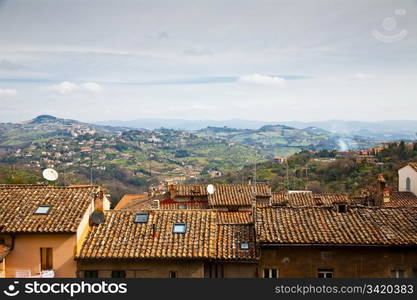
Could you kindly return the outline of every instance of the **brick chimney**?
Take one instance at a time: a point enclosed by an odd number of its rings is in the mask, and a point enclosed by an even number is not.
[[[386,187],[383,192],[383,203],[387,203],[390,202],[390,191],[388,187]]]
[[[386,181],[383,174],[378,174],[377,181],[378,181],[378,185],[377,187],[378,189],[378,193],[381,194],[383,193],[386,187]]]
[[[104,192],[100,190],[98,193],[96,193],[94,200],[94,211],[103,211],[103,206]]]

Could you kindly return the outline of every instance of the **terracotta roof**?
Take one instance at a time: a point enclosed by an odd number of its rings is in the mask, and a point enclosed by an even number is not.
[[[220,224],[247,224],[254,223],[253,220],[253,215],[251,211],[234,212],[220,211],[218,212],[217,213],[217,222]]]
[[[229,185],[215,185],[215,189],[214,193],[208,196],[209,206],[250,206],[252,203],[252,198],[253,200],[255,185],[247,185],[231,184]],[[257,197],[271,197],[271,190],[269,186],[265,184],[256,184],[256,193]]]
[[[274,206],[292,206],[296,207],[303,206],[328,206],[337,203],[343,202],[352,204],[353,200],[349,199],[346,194],[329,193],[325,193],[319,194],[306,191],[307,192],[298,192],[290,193],[286,192],[272,193],[271,204]]]
[[[184,197],[189,196],[207,196],[207,186],[205,185],[177,185],[173,188],[176,192],[176,196]]]
[[[136,212],[127,210],[119,210],[105,212],[106,219],[104,223],[93,227],[83,244],[77,259],[230,259],[239,260],[256,259],[251,248],[255,249],[253,226],[238,224],[230,225],[218,224],[216,212],[211,210],[149,210],[147,223],[134,223]],[[186,233],[173,233],[173,227],[175,223],[186,223]],[[250,249],[242,251],[237,249],[241,241],[250,243]]]
[[[273,208],[258,208],[257,213],[257,238],[260,243],[285,244],[333,244],[348,245],[352,244],[359,245],[410,245],[417,246],[417,210],[404,208],[356,207],[349,207],[346,213],[338,213],[330,207],[275,207]]]
[[[186,207],[186,209],[203,209],[207,208],[207,204],[208,205],[206,201],[193,201],[183,202],[165,201],[161,201],[160,204],[160,209],[169,209],[171,210],[180,209],[180,205],[185,205]]]
[[[0,233],[13,232],[22,232],[75,233],[88,207],[94,200],[95,194],[99,192],[101,188],[94,186],[73,188],[65,187],[55,187],[43,185],[4,185],[0,187]],[[49,212],[44,215],[36,215],[34,214],[38,207],[43,205],[50,206]]]
[[[388,202],[384,202],[384,206],[391,207],[403,207],[416,206],[417,208],[417,197],[411,192],[407,192],[391,191],[390,194],[390,201]]]
[[[216,246],[216,259],[235,260],[252,260],[257,257],[254,225],[244,225],[222,224],[218,225]],[[242,243],[248,243],[248,249],[242,249]]]
[[[417,170],[417,162],[411,162],[407,164],[414,169],[416,172]]]
[[[1,260],[8,255],[10,251],[10,247],[6,245],[2,244],[0,244],[0,260]]]
[[[114,209],[116,210],[121,209],[127,209],[136,207],[142,203],[147,201],[149,195],[145,194],[125,194],[117,204]]]

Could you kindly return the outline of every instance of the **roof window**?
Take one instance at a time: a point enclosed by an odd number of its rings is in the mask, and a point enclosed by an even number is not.
[[[186,231],[186,224],[184,223],[175,223],[173,226],[173,233],[185,233]]]
[[[49,211],[51,207],[50,206],[42,205],[40,207],[39,205],[34,214],[40,215],[44,215],[48,214]]]
[[[137,213],[135,217],[135,223],[147,223],[149,214],[146,212],[139,212],[141,213]]]
[[[243,250],[248,250],[249,248],[249,243],[247,242],[241,242],[240,245],[240,249]]]

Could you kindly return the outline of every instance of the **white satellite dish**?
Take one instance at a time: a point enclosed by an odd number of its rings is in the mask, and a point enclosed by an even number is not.
[[[56,181],[58,179],[58,175],[57,171],[51,168],[48,168],[44,170],[43,173],[42,172],[44,178],[49,181]]]
[[[214,185],[210,184],[207,186],[207,190],[208,194],[212,195],[213,193],[214,195],[215,189]]]

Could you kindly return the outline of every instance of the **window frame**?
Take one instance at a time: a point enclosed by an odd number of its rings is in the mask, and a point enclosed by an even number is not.
[[[48,215],[52,207],[53,206],[47,205],[39,205],[36,209],[34,213],[34,215]],[[38,210],[43,209],[45,209],[43,208],[47,208],[48,209],[44,212]]]
[[[334,269],[318,269],[317,272],[317,278],[334,278]],[[325,275],[321,277],[320,274],[321,274]],[[330,274],[331,276],[329,277],[328,275]]]
[[[82,278],[99,278],[98,270],[84,270],[84,277]],[[89,276],[86,275],[88,274]],[[90,276],[93,275],[95,276]]]
[[[41,247],[40,250],[40,270],[42,271],[53,270],[53,248],[51,247]]]
[[[171,271],[173,270],[169,271],[168,276],[170,278],[178,278],[178,271]]]
[[[263,268],[263,278],[270,278],[268,279],[275,278],[279,278],[279,270],[275,268]],[[275,272],[275,277],[274,275]],[[267,277],[266,275],[267,273]]]
[[[405,188],[407,192],[411,192],[411,179],[412,178],[408,177],[406,179],[406,188]]]
[[[406,278],[406,270],[404,269],[393,269],[390,271],[391,277],[392,278]],[[396,275],[394,276],[393,277],[393,272]],[[401,275],[400,273],[402,272],[402,276],[399,275]]]
[[[126,271],[122,270],[112,270],[111,273],[111,278],[126,278]]]
[[[136,213],[135,217],[134,222],[138,224],[146,224],[148,221],[149,217],[149,213],[147,212],[140,212]],[[146,219],[142,220],[139,220],[138,217],[143,217]]]
[[[184,210],[187,209],[187,204],[178,204],[178,209]]]
[[[250,248],[249,242],[245,241],[241,242],[240,243],[240,250],[249,250]]]
[[[187,226],[186,223],[174,223],[173,226],[172,232],[175,234],[185,234],[187,230]],[[180,231],[176,230],[176,226],[177,228],[178,226],[182,226],[184,229]]]

